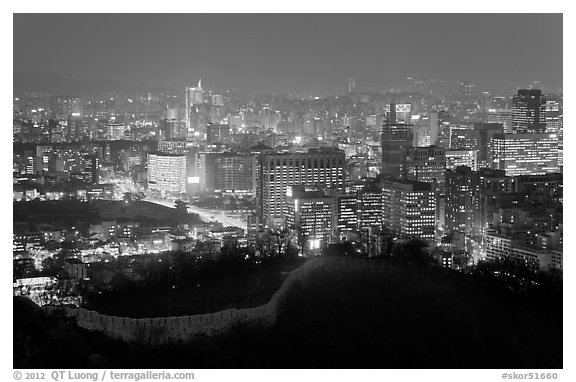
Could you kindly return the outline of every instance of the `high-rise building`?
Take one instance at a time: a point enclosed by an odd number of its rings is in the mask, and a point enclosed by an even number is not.
[[[481,184],[479,174],[475,171],[468,167],[460,166],[453,170],[447,170],[446,175],[445,221],[446,232],[463,232],[466,234],[471,234],[481,228]]]
[[[473,125],[469,124],[455,124],[450,126],[450,139],[449,148],[456,150],[476,150],[479,146],[478,142],[479,138],[477,133],[474,129]]]
[[[407,178],[410,179],[428,183],[432,183],[436,182],[438,188],[443,190],[445,181],[446,159],[446,148],[435,146],[430,146],[428,147],[412,147],[407,149],[407,157],[406,162]]]
[[[562,111],[559,100],[555,99],[549,99],[546,103],[546,133],[557,134],[558,138],[559,147],[558,148],[558,159],[561,170],[563,166],[563,116]]]
[[[158,146],[157,148],[158,152],[165,154],[182,155],[187,155],[187,142],[183,140],[163,140],[158,142]]]
[[[186,192],[187,170],[185,155],[179,155],[159,153],[148,154],[147,171],[148,169],[148,189],[157,196],[161,197],[174,196],[178,196]]]
[[[125,138],[126,129],[126,125],[122,123],[108,123],[106,126],[107,136],[108,140],[124,140]]]
[[[513,133],[513,119],[514,113],[513,109],[492,108],[488,109],[488,114],[487,123],[498,123],[502,125],[504,133]]]
[[[224,143],[228,141],[230,137],[231,129],[229,124],[224,124],[208,123],[207,128],[206,144],[212,144],[217,142]]]
[[[83,180],[88,183],[93,184],[99,184],[100,167],[100,163],[99,159],[97,155],[85,155],[83,159],[82,176]]]
[[[339,195],[337,199],[338,203],[338,230],[340,234],[347,231],[353,231],[357,230],[358,226],[358,197],[357,193],[352,193],[348,194],[343,194]]]
[[[166,140],[186,138],[187,136],[187,132],[186,125],[185,121],[183,121],[176,119],[165,119],[161,121],[161,126],[163,133],[164,137]]]
[[[453,170],[460,166],[470,167],[474,171],[476,171],[478,166],[477,154],[477,150],[446,150],[446,170]]]
[[[192,113],[193,115],[192,107],[199,104],[203,104],[203,89],[201,84],[201,80],[200,80],[197,87],[186,87],[185,91],[186,105],[186,114],[185,112],[186,120],[186,125],[189,132],[192,128]]]
[[[538,133],[540,134],[494,134],[490,142],[490,156],[492,168],[495,169],[505,170],[506,174],[510,176],[543,174],[553,172],[559,172],[558,157],[558,138],[556,134]]]
[[[478,158],[477,159],[479,164],[483,167],[489,167],[489,145],[490,141],[495,134],[502,133],[504,132],[504,126],[499,123],[475,123],[474,126],[474,131],[476,135],[477,139],[477,147],[473,148],[477,151]]]
[[[257,183],[257,175],[258,165],[257,156],[249,153],[223,153],[216,154],[215,169],[215,191],[245,195],[255,195]]]
[[[436,196],[431,184],[415,181],[395,179],[385,179],[382,183],[382,213],[383,227],[390,230],[398,235],[418,238],[431,243],[435,241],[436,215]]]
[[[324,191],[319,190],[307,189],[303,186],[289,186],[287,190],[286,205],[286,220],[287,226],[296,230],[298,234],[302,239],[302,243],[305,251],[314,251],[326,246],[328,244],[337,240],[338,208],[337,198]]]
[[[379,183],[375,182],[368,185],[358,192],[358,200],[359,204],[358,209],[358,225],[360,229],[379,228],[382,226],[382,190]]]
[[[398,123],[397,116],[397,109],[395,104],[391,104],[389,108],[389,112],[385,123],[382,127],[381,139],[382,153],[382,168],[381,173],[390,176],[403,178],[406,173],[406,152],[408,148],[412,146],[413,136],[412,125],[405,123]]]
[[[535,89],[519,89],[517,95],[513,97],[513,128],[516,133],[543,133],[546,129],[546,97],[542,95],[541,90]]]
[[[257,196],[260,213],[264,222],[270,225],[276,224],[281,225],[285,223],[283,214],[286,195],[288,186],[294,186],[301,185],[309,187],[322,187],[336,190],[341,192],[343,190],[345,155],[343,151],[331,148],[310,148],[307,152],[263,154],[259,156],[259,164]]]
[[[72,115],[76,117],[81,118],[82,114],[82,102],[80,97],[60,96],[51,96],[49,100],[49,105],[51,113],[51,116],[58,120],[65,120]]]

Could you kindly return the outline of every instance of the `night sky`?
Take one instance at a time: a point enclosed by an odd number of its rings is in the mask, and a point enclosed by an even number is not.
[[[91,79],[98,78],[124,81],[141,87],[169,87],[177,89],[195,84],[201,76],[205,88],[218,89],[240,88],[255,91],[298,91],[335,92],[346,87],[348,77],[355,77],[358,89],[377,89],[395,86],[405,77],[432,78],[452,81],[469,80],[486,89],[496,89],[503,86],[522,87],[537,79],[546,90],[562,88],[562,14],[224,14],[134,14],[130,15],[88,14],[15,14],[14,19],[14,72],[56,74],[76,79]]]

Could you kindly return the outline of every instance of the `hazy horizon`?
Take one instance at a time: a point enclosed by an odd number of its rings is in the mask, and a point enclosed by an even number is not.
[[[120,82],[147,89],[156,88],[178,89],[195,85],[201,77],[206,88],[218,90],[237,88],[253,92],[307,92],[323,94],[336,93],[346,88],[348,77],[355,78],[358,90],[375,90],[399,86],[406,77],[443,80],[449,82],[469,80],[483,88],[492,89],[524,87],[538,80],[542,89],[562,89],[562,14],[125,14],[14,14],[14,73],[49,74],[82,81],[98,79]]]

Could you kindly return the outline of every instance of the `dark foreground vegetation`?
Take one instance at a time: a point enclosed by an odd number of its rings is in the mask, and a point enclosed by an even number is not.
[[[137,282],[119,274],[115,275],[104,292],[99,288],[90,289],[93,285],[87,285],[82,293],[85,300],[84,308],[108,315],[126,317],[141,318],[190,315],[208,313],[233,308],[242,308],[255,307],[266,303],[280,286],[286,275],[304,262],[302,258],[292,256],[256,263],[250,259],[225,257],[221,255],[217,260],[207,260],[201,261],[187,253],[179,252],[170,252],[155,256],[147,264],[132,264],[133,273],[141,276]]]
[[[503,264],[486,264],[467,274],[433,266],[418,256],[395,258],[343,260],[328,259],[326,267],[314,271],[306,281],[294,287],[286,300],[277,323],[272,328],[237,327],[225,336],[200,338],[190,343],[156,347],[122,343],[81,329],[61,318],[47,317],[33,304],[14,299],[14,367],[84,368],[88,367],[145,368],[562,368],[562,299],[561,282],[557,279],[538,275],[529,282],[529,287],[515,288],[518,278],[510,272],[522,272],[521,268]]]

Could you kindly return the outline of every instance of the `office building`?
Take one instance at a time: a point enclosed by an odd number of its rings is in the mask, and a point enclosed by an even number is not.
[[[367,185],[362,190],[358,191],[358,225],[360,229],[381,228],[382,224],[382,190],[380,185],[377,181]]]
[[[382,127],[381,137],[382,157],[382,166],[381,173],[389,176],[403,178],[406,174],[406,153],[408,148],[412,147],[413,137],[412,125],[402,122],[398,123],[397,109],[395,104],[390,104],[386,122]],[[404,109],[400,109],[402,113],[405,113]]]
[[[428,183],[435,183],[441,191],[444,187],[445,181],[446,159],[446,148],[435,146],[430,146],[428,147],[412,147],[407,149],[406,168],[406,175],[407,179],[415,180]]]
[[[445,223],[446,232],[463,232],[467,234],[472,234],[481,228],[481,208],[480,203],[482,202],[480,176],[477,172],[468,167],[457,167],[456,169],[446,171]]]
[[[354,231],[358,229],[358,196],[356,192],[348,194],[342,194],[338,195],[337,199],[338,205],[338,223],[337,227],[340,234],[347,231]]]
[[[559,172],[560,168],[558,164],[558,138],[556,134],[538,133],[540,134],[494,134],[490,142],[490,150],[491,168],[503,170],[510,176],[543,174],[553,172]]]
[[[287,226],[295,229],[300,240],[305,252],[318,250],[337,240],[338,208],[337,197],[327,192],[313,189],[306,188],[302,186],[287,187],[286,208],[286,212]]]
[[[231,133],[231,129],[229,124],[224,124],[208,123],[207,128],[206,144],[223,143],[227,143],[230,139]]]
[[[148,188],[156,197],[169,197],[167,196],[177,197],[186,192],[187,175],[186,156],[174,154],[156,153],[148,155],[147,169],[148,171]]]
[[[460,166],[470,167],[473,171],[476,171],[478,162],[477,157],[477,150],[446,150],[446,170],[453,170]]]
[[[123,140],[127,137],[125,137],[126,131],[126,125],[122,123],[108,123],[106,126],[106,131],[107,139],[110,140]]]
[[[185,92],[186,111],[185,114],[187,130],[191,132],[192,128],[193,106],[195,106],[203,103],[203,89],[201,84],[201,80],[200,80],[197,87],[186,87]]]
[[[519,89],[517,95],[513,97],[513,128],[515,133],[544,133],[546,130],[546,97],[542,95],[541,90],[535,89]]]
[[[507,108],[489,108],[488,111],[487,123],[497,123],[502,125],[504,133],[512,133],[514,129],[513,128],[513,122],[514,110]]]
[[[400,236],[405,237],[415,237],[431,243],[435,241],[436,215],[436,197],[431,184],[415,181],[395,179],[384,179],[382,183],[382,215],[383,227]]]
[[[186,122],[176,119],[165,119],[160,122],[163,138],[167,140],[176,139],[181,139],[186,138],[188,133],[186,127]]]
[[[294,152],[263,154],[259,156],[259,166],[257,195],[260,214],[265,222],[270,225],[283,225],[285,220],[283,214],[286,195],[288,186],[302,185],[307,187],[328,188],[341,192],[343,190],[345,155],[343,151],[332,148],[311,148],[306,152]]]
[[[257,156],[249,153],[223,153],[216,154],[215,163],[214,189],[216,192],[229,193],[240,195],[255,195],[257,183],[257,175],[258,165]]]

